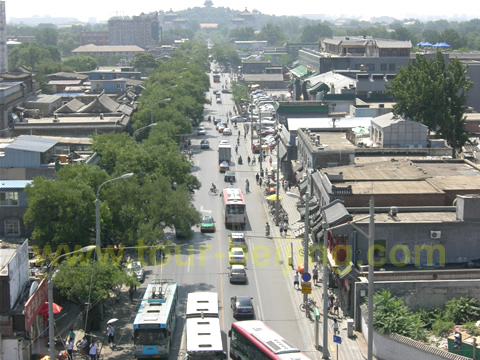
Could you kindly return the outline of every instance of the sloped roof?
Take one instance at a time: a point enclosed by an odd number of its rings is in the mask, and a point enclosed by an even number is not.
[[[127,115],[131,115],[134,109],[131,107],[125,104],[121,104],[116,111],[121,112]]]
[[[406,41],[392,40],[376,40],[376,44],[378,48],[408,48],[408,49],[412,48],[412,44],[410,40]]]
[[[342,201],[337,199],[323,207],[322,210],[324,213],[325,220],[329,227],[337,225],[353,219],[352,215],[349,214]]]
[[[81,73],[69,72],[56,72],[58,73],[49,74],[47,75],[49,79],[54,80],[83,80],[88,79],[89,76]]]
[[[19,138],[9,145],[4,148],[6,149],[10,149],[27,151],[36,152],[46,152],[56,144],[59,142],[56,140],[47,139],[33,136],[25,135]]]
[[[112,53],[113,52],[145,52],[145,50],[135,45],[105,45],[99,46],[92,44],[80,46],[73,50],[72,49],[72,53],[89,53],[96,52],[101,53],[108,52]]]
[[[82,102],[76,99],[74,99],[62,106],[57,110],[56,109],[56,113],[73,113],[78,112],[81,108],[85,106],[86,105]]]
[[[107,95],[105,93],[101,93],[96,99],[79,111],[83,113],[88,113],[95,112],[93,113],[103,112],[108,113],[117,111],[119,104],[113,100]]]
[[[428,127],[426,125],[410,120],[403,118],[404,117],[394,115],[391,111],[389,113],[376,117],[371,120],[372,124],[374,124],[382,128],[385,128],[397,123],[402,122],[417,123],[424,127]]]
[[[325,73],[319,74],[309,77],[307,81],[311,86],[306,88],[310,93],[310,89],[313,88],[320,83],[330,84],[334,84],[335,89],[349,88],[351,84],[355,85],[356,81],[349,77],[338,73],[334,71],[330,71]]]
[[[290,70],[290,71],[293,75],[297,77],[301,77],[305,76],[308,72],[308,71],[307,67],[303,65],[300,65],[296,67],[295,68]]]

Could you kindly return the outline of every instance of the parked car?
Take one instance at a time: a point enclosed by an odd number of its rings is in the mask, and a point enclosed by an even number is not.
[[[200,229],[202,233],[205,232],[215,232],[216,228],[215,227],[215,222],[212,216],[203,216]]]
[[[245,317],[254,318],[255,314],[253,304],[252,302],[253,298],[246,296],[235,296],[231,298],[231,306],[233,313],[234,318],[238,317]]]
[[[144,268],[139,261],[133,261],[127,265],[127,274],[130,276],[134,276],[137,281],[142,282],[145,280],[145,275]]]
[[[200,148],[203,149],[209,149],[209,141],[205,139],[203,139],[200,143]]]
[[[247,274],[244,266],[242,265],[232,265],[230,268],[229,275],[229,279],[230,283],[246,283],[247,281]]]
[[[238,247],[233,247],[229,252],[229,265],[233,265],[236,264],[245,265],[247,261],[246,258],[245,254],[242,248]]]
[[[237,121],[238,122],[243,122],[248,121],[248,119],[244,117],[236,115],[231,118],[232,123],[233,122]]]
[[[233,90],[226,88],[222,90],[222,93],[229,93],[229,94],[233,92],[231,91]]]

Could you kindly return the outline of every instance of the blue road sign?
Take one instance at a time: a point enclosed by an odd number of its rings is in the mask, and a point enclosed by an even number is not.
[[[308,282],[311,280],[311,276],[310,273],[306,272],[302,274],[302,279],[303,281]]]
[[[341,338],[340,336],[333,335],[333,342],[336,343],[340,344],[342,343]]]

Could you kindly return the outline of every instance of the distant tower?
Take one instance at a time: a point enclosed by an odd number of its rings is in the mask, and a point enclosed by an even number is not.
[[[5,72],[8,70],[7,61],[8,57],[7,56],[7,49],[6,26],[6,14],[5,1],[0,1],[0,72]]]
[[[207,0],[204,2],[204,6],[207,7],[213,7],[213,2],[211,0]]]

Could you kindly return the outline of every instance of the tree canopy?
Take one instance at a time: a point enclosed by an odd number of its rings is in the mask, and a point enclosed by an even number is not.
[[[452,59],[447,65],[442,53],[438,50],[437,57],[428,60],[425,56],[417,55],[416,62],[400,69],[399,73],[388,87],[387,93],[395,97],[396,102],[393,108],[394,113],[424,124],[444,138],[454,151],[454,157],[458,149],[462,147],[468,139],[465,127],[465,119],[464,115],[467,108],[467,93],[472,84],[466,77],[466,67],[457,59]]]

